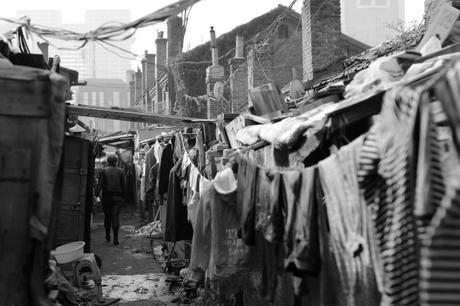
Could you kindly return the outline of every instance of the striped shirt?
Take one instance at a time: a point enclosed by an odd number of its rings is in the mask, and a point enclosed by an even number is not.
[[[415,177],[415,159],[413,149],[413,136],[419,98],[418,93],[408,88],[396,88],[385,95],[382,111],[366,136],[361,153],[359,165],[358,180],[367,204],[373,206],[374,214],[373,218],[376,240],[378,266],[376,274],[382,287],[382,305],[419,305],[419,291],[417,241],[416,222],[414,211]]]
[[[430,220],[429,225],[426,229],[425,237],[422,241],[420,256],[420,300],[422,306],[441,305],[460,305],[460,174],[460,164],[456,150],[451,150],[446,154],[441,148],[442,142],[438,141],[440,154],[448,157],[443,160],[445,166],[441,172],[445,183],[444,197],[442,197],[442,201],[438,201],[438,197],[441,196],[440,184],[425,187],[440,193],[434,198],[436,202],[434,216]],[[453,101],[451,97],[452,90],[458,91],[458,88],[450,89],[448,82],[442,81],[437,84],[436,91],[437,96],[441,98],[448,104],[455,106],[457,102]],[[439,109],[437,113],[432,111],[433,122],[439,115]],[[438,132],[435,136],[442,139],[439,126],[437,127]],[[453,148],[453,142],[446,148]]]
[[[440,206],[446,190],[445,184],[444,171],[442,163],[443,152],[437,124],[437,120],[442,114],[438,106],[438,102],[430,102],[430,95],[422,92],[419,111],[418,140],[417,180],[416,187],[415,212],[417,219],[419,238],[421,241],[425,239],[425,232],[435,212]]]

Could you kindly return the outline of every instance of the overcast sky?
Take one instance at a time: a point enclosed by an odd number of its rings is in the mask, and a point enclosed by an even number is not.
[[[202,0],[192,8],[184,44],[184,49],[188,49],[209,40],[209,27],[214,26],[218,36],[274,8],[279,4],[288,6],[293,0]],[[83,22],[84,11],[88,9],[130,9],[133,19],[141,17],[175,1],[172,0],[132,0],[128,1],[114,0],[82,0],[74,1],[52,0],[21,0],[9,1],[3,0],[1,5],[0,16],[5,17],[11,17],[16,16],[16,10],[35,9],[50,9],[63,10],[63,23],[79,23]],[[162,25],[141,29],[136,35],[133,50],[139,54],[146,50],[154,53],[154,41],[158,29],[163,29]],[[405,0],[406,21],[421,20],[423,15],[424,0]],[[302,0],[298,0],[294,9],[300,12]]]

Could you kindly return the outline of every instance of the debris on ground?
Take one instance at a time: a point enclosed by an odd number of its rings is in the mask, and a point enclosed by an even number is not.
[[[132,236],[142,238],[149,238],[160,237],[162,234],[162,226],[160,221],[154,221],[143,226],[137,230],[136,230],[132,232]]]

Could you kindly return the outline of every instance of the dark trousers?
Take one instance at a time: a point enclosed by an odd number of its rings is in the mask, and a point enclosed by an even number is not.
[[[104,222],[106,233],[106,238],[110,239],[110,234],[111,228],[113,231],[114,242],[118,242],[118,232],[120,224],[119,219],[120,210],[123,203],[122,199],[114,198],[107,198],[103,200]]]

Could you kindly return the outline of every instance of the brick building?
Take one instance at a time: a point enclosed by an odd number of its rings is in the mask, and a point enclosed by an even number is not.
[[[213,97],[212,87],[219,79],[209,77],[209,71],[218,72],[218,66],[223,64],[224,75],[220,76],[220,81],[225,82],[229,77],[229,85],[226,91],[226,96],[230,102],[232,112],[240,112],[248,106],[248,89],[268,83],[273,82],[280,88],[289,83],[293,78],[292,70],[294,67],[298,74],[303,76],[304,81],[316,82],[327,76],[340,72],[343,68],[342,64],[343,60],[366,50],[369,46],[341,33],[341,21],[340,0],[304,0],[302,14],[281,6],[217,38],[216,46],[220,54],[227,54],[229,50],[235,46],[235,37],[239,35],[244,36],[246,41],[251,41],[244,50],[243,56],[235,56],[231,53],[232,58],[225,58],[207,68],[208,74],[203,81],[199,72],[193,71],[194,79],[189,82],[183,82],[185,94],[194,95],[200,95],[207,94],[209,98],[207,107],[206,116],[213,119],[220,113],[229,109],[224,109]],[[204,60],[197,56],[192,56],[200,52],[211,57],[209,43],[191,50],[179,58],[179,60]],[[285,16],[268,36],[264,30],[281,15]],[[188,69],[183,69],[182,75],[186,74]],[[261,24],[265,24],[263,29],[258,28]],[[195,82],[202,79],[201,85]],[[264,37],[264,42],[258,41]]]
[[[154,55],[145,54],[145,58],[150,60],[142,62],[142,69],[133,74],[130,84],[137,106],[148,112],[167,114],[178,113],[185,116],[216,118],[221,112],[240,112],[248,107],[248,89],[272,82],[281,88],[293,79],[293,67],[305,82],[315,82],[343,70],[342,61],[365,50],[370,47],[341,32],[341,17],[340,0],[304,0],[302,15],[282,5],[218,37],[213,44],[209,42],[182,54],[183,30],[182,21],[178,16],[168,20],[168,39],[164,38],[161,32],[156,40],[156,64]],[[217,82],[224,84],[224,98],[219,100],[213,95]],[[239,45],[241,49],[237,55],[234,51],[236,36],[242,37],[247,42],[246,47],[240,37]],[[195,105],[204,99],[189,99],[189,97],[206,96],[205,105]],[[276,27],[270,27],[281,15],[283,19],[276,23]],[[148,76],[155,74],[154,81]]]
[[[315,83],[330,75],[338,73],[343,70],[342,62],[347,58],[360,53],[370,47],[365,44],[360,42],[342,33],[341,24],[341,13],[340,0],[304,0],[302,8],[302,42],[303,64],[303,81]]]
[[[184,34],[182,19],[178,16],[167,19],[167,38],[165,38],[163,32],[159,32],[155,40],[156,50],[156,54],[151,54],[145,51],[144,58],[141,62],[140,66],[136,72],[130,74],[130,91],[133,101],[132,106],[147,112],[162,114],[172,114],[176,98],[174,82],[170,68],[176,58],[182,51],[183,38]]]

